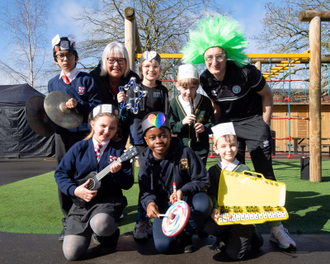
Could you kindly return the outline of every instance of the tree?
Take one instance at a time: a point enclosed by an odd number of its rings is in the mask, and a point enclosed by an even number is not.
[[[215,12],[221,13],[221,6],[214,0],[197,0],[193,1],[181,0],[170,0],[166,1],[160,0],[135,0],[131,1],[111,0],[98,0],[98,5],[94,4],[90,9],[86,8],[80,18],[75,18],[83,21],[83,26],[88,32],[90,39],[81,44],[83,51],[79,56],[100,59],[101,53],[107,44],[113,41],[124,43],[124,23],[125,19],[124,12],[125,7],[130,6],[134,7],[135,13],[142,50],[155,50],[159,53],[179,53],[182,47],[188,39],[188,30],[193,27],[196,21],[205,16],[206,12],[210,13]],[[162,78],[172,79],[172,62],[162,62],[163,72],[169,74],[167,77],[162,76]],[[88,70],[96,66],[92,63],[84,65]],[[175,64],[180,63],[177,60]]]
[[[301,53],[307,51],[309,48],[309,22],[300,22],[299,17],[300,10],[330,10],[330,1],[310,0],[282,0],[279,6],[272,2],[265,4],[266,14],[262,20],[263,28],[262,32],[258,35],[253,37],[257,42],[259,48],[267,50],[271,53]],[[321,32],[322,36],[321,43],[321,48],[322,56],[325,56],[330,53],[330,22],[321,22]],[[292,74],[297,73],[304,78],[305,67],[293,67]],[[326,76],[323,80],[322,87],[329,85]],[[326,74],[327,69],[323,67],[323,74]]]
[[[13,55],[6,59],[0,59],[0,64],[4,72],[17,83],[29,83],[33,88],[41,72],[45,57],[45,41],[48,41],[44,38],[48,19],[48,14],[47,9],[48,5],[47,0],[3,0],[1,8],[1,15],[0,17],[4,31],[6,31],[10,39],[9,44],[10,50]]]

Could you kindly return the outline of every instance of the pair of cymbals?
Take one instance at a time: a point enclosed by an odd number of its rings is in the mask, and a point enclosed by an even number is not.
[[[33,96],[27,101],[25,111],[27,120],[29,124],[33,131],[42,136],[48,137],[55,133],[58,126],[68,129],[72,129],[78,127],[82,123],[83,119],[83,115],[75,110],[77,109],[70,109],[66,107],[66,103],[72,96],[60,91],[55,91],[48,94],[45,98],[41,96]]]

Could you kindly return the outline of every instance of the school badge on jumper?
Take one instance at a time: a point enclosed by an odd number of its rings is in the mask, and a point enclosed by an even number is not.
[[[241,92],[241,87],[237,85],[235,85],[232,89],[233,93],[237,94]]]
[[[185,170],[189,169],[188,163],[188,159],[186,158],[182,159],[180,161],[181,166],[181,170]]]
[[[85,93],[85,87],[80,87],[79,85],[78,90],[79,94],[82,95]]]

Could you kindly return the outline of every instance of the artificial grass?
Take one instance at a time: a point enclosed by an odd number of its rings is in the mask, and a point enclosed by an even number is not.
[[[58,202],[57,189],[52,172],[13,183],[6,185],[0,186],[0,198],[1,202],[0,211],[0,231],[4,232],[23,233],[58,234],[62,231],[61,221],[62,215]],[[330,233],[330,161],[322,161],[322,167],[323,181],[319,183],[312,182],[300,179],[300,160],[287,160],[273,159],[273,166],[277,180],[286,184],[287,190],[286,208],[291,217],[283,224],[289,229],[290,233],[303,234],[311,234]],[[125,217],[119,223],[122,234],[134,231],[138,194],[138,187],[137,178],[138,168],[135,168],[135,182],[133,186],[130,190],[124,191],[124,195],[127,197],[128,205],[124,211]],[[258,225],[260,233],[269,233],[269,224]],[[207,168],[215,164],[219,161],[215,159],[209,159]],[[247,160],[247,165],[253,170],[250,160]]]

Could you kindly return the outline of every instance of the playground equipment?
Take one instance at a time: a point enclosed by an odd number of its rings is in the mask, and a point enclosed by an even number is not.
[[[291,100],[290,96],[291,84],[294,81],[305,81],[305,94],[307,97],[307,82],[310,81],[309,90],[309,117],[300,120],[309,120],[309,139],[310,163],[310,181],[320,182],[322,177],[321,162],[321,80],[321,62],[326,63],[330,63],[330,58],[327,57],[321,58],[321,21],[330,21],[330,11],[319,11],[309,10],[300,12],[299,17],[300,21],[310,21],[310,50],[303,53],[291,54],[247,54],[251,64],[255,63],[256,67],[260,69],[262,63],[267,63],[270,65],[268,70],[263,74],[271,86],[273,82],[289,82],[288,96],[284,99],[288,104],[288,108],[289,116],[287,117],[290,129],[289,134],[291,134],[291,121],[292,119],[290,109]],[[131,65],[131,70],[135,71],[135,59],[140,57],[142,52],[134,14],[134,9],[130,7],[125,9],[125,45],[129,53]],[[309,63],[309,78],[298,80],[291,80],[291,67],[299,63]],[[289,70],[289,80],[275,80],[271,78],[285,70]],[[184,56],[181,54],[160,54],[162,59],[178,59]],[[289,153],[288,158],[292,158],[291,151],[291,136],[284,138],[289,140]],[[280,63],[272,67],[272,63]],[[174,82],[174,73],[173,78],[172,82]],[[135,51],[139,52],[136,55]]]

